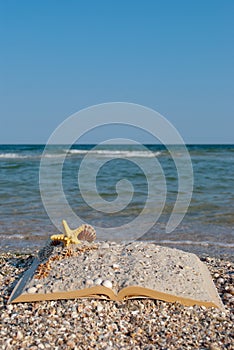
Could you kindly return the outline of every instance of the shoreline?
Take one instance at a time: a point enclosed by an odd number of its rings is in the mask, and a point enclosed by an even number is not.
[[[234,266],[233,262],[208,256],[200,259],[205,263],[209,270],[225,307],[225,312],[216,309],[196,306],[192,307],[183,306],[178,303],[169,303],[157,300],[145,299],[140,299],[124,301],[113,301],[89,299],[61,300],[13,304],[7,305],[8,298],[16,282],[16,277],[20,276],[32,264],[33,254],[18,254],[17,253],[0,253],[1,271],[0,275],[1,283],[1,293],[0,302],[2,327],[0,341],[1,349],[15,348],[46,349],[56,348],[63,349],[85,349],[89,348],[102,349],[153,349],[157,348],[176,349],[208,349],[213,350],[224,349],[231,349],[233,344],[232,332],[233,314],[233,274]]]
[[[230,261],[234,263],[234,249],[232,246],[228,247],[224,247],[212,245],[201,245],[193,244],[185,243],[187,244],[182,244],[175,242],[163,242],[158,241],[156,242],[149,240],[138,240],[136,241],[148,243],[153,243],[159,246],[173,248],[181,250],[190,253],[196,254],[200,259],[204,259],[205,257],[209,256],[216,259],[221,259]],[[33,247],[29,245],[25,244],[16,248],[13,246],[0,246],[0,255],[7,253],[19,255],[25,255],[30,254],[35,255],[45,244],[47,240],[43,240],[41,244]],[[120,243],[122,242],[117,242]]]

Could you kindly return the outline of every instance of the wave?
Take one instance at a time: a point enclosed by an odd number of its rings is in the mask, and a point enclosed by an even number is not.
[[[205,247],[211,246],[215,246],[229,248],[234,248],[234,244],[233,243],[229,243],[212,241],[200,241],[182,240],[175,241],[173,240],[162,240],[158,241],[154,241],[154,243],[161,244],[181,245],[190,245],[207,246]]]
[[[198,246],[209,247],[230,248],[234,248],[234,244],[233,243],[229,243],[212,241],[201,241],[181,240],[147,240],[147,242],[149,242],[160,245],[161,244],[173,245],[180,246]],[[26,236],[27,235],[19,234],[12,234],[8,235],[4,234],[0,234],[1,240],[7,240],[9,241],[14,240],[25,240]],[[43,234],[39,233],[35,235],[38,236],[43,236]],[[123,238],[119,241],[125,242]]]
[[[56,153],[48,153],[48,152],[43,156],[46,158],[58,158],[62,157],[66,154],[69,156],[73,156],[77,155],[78,156],[82,156],[87,154],[100,157],[110,157],[119,158],[138,157],[151,158],[160,156],[161,152],[159,151],[149,152],[151,151],[144,151],[122,150],[84,150],[72,149],[68,151],[62,150]],[[29,154],[9,153],[0,153],[0,159],[37,159],[42,157],[42,154]]]
[[[43,156],[41,154],[35,155],[32,154],[24,155],[16,153],[0,153],[0,159],[39,159]],[[52,154],[47,154],[46,153],[45,158],[56,158],[63,157],[64,155],[64,153],[56,154],[50,153]]]
[[[26,237],[22,234],[10,234],[8,235],[2,234],[0,236],[2,241],[3,240],[17,240],[15,239],[24,240],[25,238]]]
[[[159,156],[162,153],[159,151],[154,152],[148,151],[144,151],[124,150],[83,150],[73,149],[68,151],[68,154],[75,155],[91,154],[92,155],[107,157],[146,157],[150,158]]]
[[[0,158],[10,159],[23,158],[27,158],[29,157],[25,155],[21,155],[16,153],[0,153]]]

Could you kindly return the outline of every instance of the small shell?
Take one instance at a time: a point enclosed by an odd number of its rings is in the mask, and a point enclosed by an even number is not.
[[[112,287],[112,282],[110,280],[107,280],[103,281],[102,285],[106,287],[111,289]]]
[[[28,288],[27,291],[29,294],[33,294],[37,292],[37,288],[35,287],[30,287],[32,288]]]
[[[82,231],[79,233],[77,238],[80,240],[88,241],[89,242],[93,242],[96,238],[96,233],[94,228],[90,225],[85,224],[87,225],[82,225],[83,227]]]

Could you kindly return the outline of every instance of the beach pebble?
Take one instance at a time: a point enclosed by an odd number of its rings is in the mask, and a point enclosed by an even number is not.
[[[12,311],[13,309],[13,305],[9,304],[11,305],[7,305],[7,309],[8,311]]]
[[[94,280],[94,284],[97,285],[101,285],[102,283],[102,279],[100,278],[98,278]]]
[[[209,345],[209,350],[221,350],[221,348],[215,343]]]
[[[228,293],[234,295],[234,287],[232,286],[226,286],[225,289]]]
[[[117,264],[115,262],[112,266],[113,269],[119,269],[121,267]]]
[[[102,285],[106,287],[111,289],[112,287],[112,282],[110,280],[107,280],[103,281]]]
[[[108,249],[110,247],[108,243],[107,242],[103,242],[100,246],[100,249]]]
[[[86,287],[90,287],[93,286],[93,280],[91,279],[87,279],[85,282]]]
[[[230,293],[226,293],[222,296],[226,299],[232,298],[232,294]]]
[[[101,312],[103,310],[103,306],[100,304],[98,305],[97,306],[97,312]]]
[[[17,332],[16,338],[19,340],[23,339],[23,334],[19,329]]]
[[[225,304],[225,310],[221,311],[217,309],[195,305],[190,307],[158,300],[147,299],[133,299],[120,301],[98,300],[94,298],[88,298],[72,300],[58,300],[38,302],[7,304],[8,299],[11,289],[8,279],[4,279],[0,284],[0,307],[1,311],[0,348],[4,350],[13,349],[71,349],[90,348],[111,350],[117,347],[121,349],[142,349],[146,350],[161,349],[203,349],[212,350],[231,349],[233,342],[232,333],[234,317],[232,310],[232,304],[233,300],[232,291],[234,263],[230,262],[232,268],[227,268],[227,261],[213,258],[211,263],[207,264],[213,276],[218,272],[220,278],[226,280],[224,284],[216,283],[218,292]],[[113,271],[113,264],[119,262],[120,272],[125,268],[129,270],[129,265],[125,265],[125,257],[121,256],[122,248],[119,252],[120,261],[116,261],[116,252],[118,252],[118,245],[116,245],[112,252],[107,251],[108,270],[99,271],[103,268],[102,261],[93,259],[94,272],[83,273],[83,269],[77,270],[74,266],[72,258],[66,278],[71,280],[68,284],[66,279],[56,281],[52,275],[41,281],[32,281],[26,289],[34,287],[39,283],[43,284],[43,290],[55,288],[56,282],[61,287],[60,291],[72,287],[74,283],[79,282],[78,288],[84,288],[86,280],[92,279],[95,283],[99,278],[99,282],[105,280],[112,281],[114,291],[120,289],[125,280],[126,286],[139,279],[139,273],[133,274],[133,282],[129,274],[124,281],[124,276]],[[19,258],[8,253],[2,256],[2,262],[1,272],[6,276],[11,276],[15,280],[25,267],[29,265],[31,260],[27,261],[24,256],[20,257],[19,268],[8,263],[10,257],[14,259]],[[161,272],[155,265],[156,274],[160,276]],[[110,262],[109,253],[114,255],[114,259]],[[120,277],[120,284],[116,289],[116,283]],[[98,255],[98,251],[94,249],[95,259]],[[89,268],[92,261],[87,262]],[[112,270],[114,277],[109,274]],[[56,268],[54,263],[52,271]],[[135,258],[131,262],[135,264]],[[180,270],[184,272],[185,268]],[[173,261],[172,268],[175,264]]]
[[[225,282],[223,278],[222,279],[221,277],[217,279],[217,282],[221,284],[223,284]]]

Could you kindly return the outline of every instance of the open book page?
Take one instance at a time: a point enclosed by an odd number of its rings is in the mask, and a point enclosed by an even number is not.
[[[38,266],[32,277],[25,286],[21,294],[21,301],[34,300],[46,300],[66,298],[89,297],[93,296],[117,300],[126,298],[139,297],[151,297],[173,302],[178,301],[188,305],[197,304],[201,305],[223,307],[207,269],[196,255],[184,252],[180,250],[158,246],[152,243],[139,241],[125,244],[112,242],[83,243],[79,245],[73,245],[68,248],[54,247],[53,252],[49,251],[48,258]],[[14,301],[20,301],[20,297]]]

